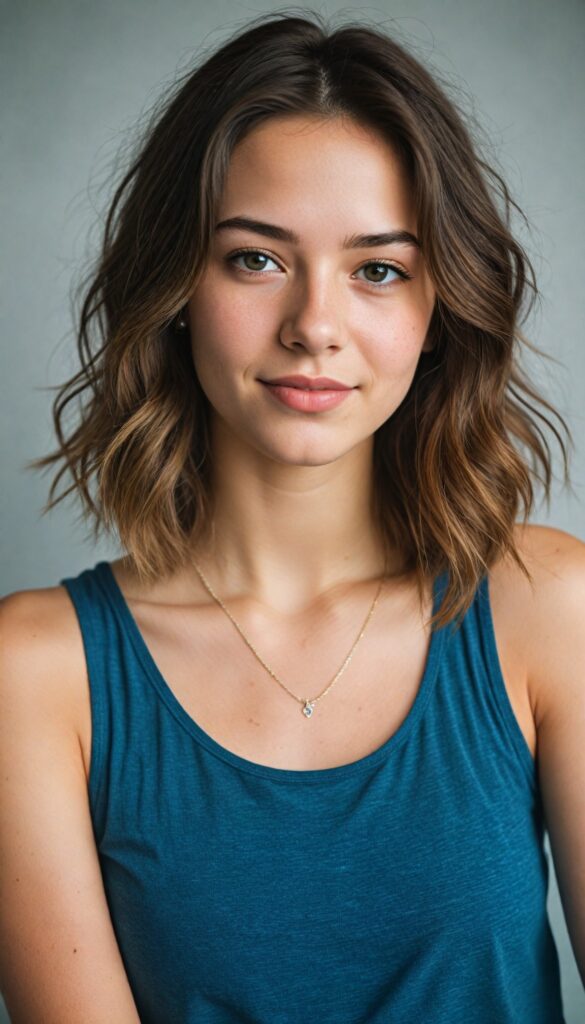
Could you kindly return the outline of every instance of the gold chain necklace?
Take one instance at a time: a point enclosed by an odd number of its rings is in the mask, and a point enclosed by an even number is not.
[[[327,687],[316,697],[312,700],[298,697],[280,680],[276,674],[263,660],[223,602],[215,593],[195,561],[194,566],[204,585],[212,597],[220,606],[230,619],[242,637],[257,659],[277,683],[299,703],[303,705],[302,711],[308,720],[311,716],[318,701],[327,694],[349,663],[357,645],[364,634],[377,602],[382,587],[383,579],[379,583],[378,589],[361,630],[343,664]]]

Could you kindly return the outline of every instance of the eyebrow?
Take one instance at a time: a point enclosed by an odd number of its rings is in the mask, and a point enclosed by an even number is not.
[[[300,237],[290,229],[267,223],[243,216],[236,216],[219,222],[215,227],[216,231],[224,229],[235,229],[248,231],[281,241],[297,245],[300,244]],[[355,234],[344,239],[343,249],[349,249],[370,248],[393,244],[401,244],[415,246],[420,249],[420,244],[416,236],[404,229],[384,232],[361,234]]]

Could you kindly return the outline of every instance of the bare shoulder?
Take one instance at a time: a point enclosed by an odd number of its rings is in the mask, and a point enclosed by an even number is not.
[[[68,594],[63,586],[16,591],[0,598],[0,681],[3,699],[22,699],[31,702],[30,707],[58,718],[65,730],[74,729],[77,734],[85,696],[84,685],[86,678],[85,656],[76,614]]]
[[[522,605],[527,599],[530,603],[529,607],[536,610],[550,600],[553,594],[558,597],[561,590],[565,596],[583,580],[585,561],[585,542],[573,535],[558,528],[541,525],[516,523],[514,530],[514,537],[517,548],[533,580],[529,581],[509,555],[503,558],[493,567],[490,585],[497,590],[512,587],[514,592],[511,596]]]
[[[496,618],[500,625],[500,632],[523,666],[528,694],[537,728],[559,693],[558,681],[563,675],[570,676],[570,671],[563,671],[563,666],[576,657],[585,632],[585,543],[577,537],[557,528],[533,524],[515,526],[515,539],[518,550],[532,578],[528,580],[514,561],[508,556],[500,560],[489,573],[490,594],[496,630]]]
[[[12,1021],[123,1021],[138,1024],[139,1018],[114,931],[101,876],[78,734],[75,727],[75,706],[82,689],[83,643],[75,621],[76,613],[64,587],[12,592],[0,600],[0,985]]]
[[[534,705],[538,748],[539,780],[544,812],[561,900],[576,962],[585,985],[585,792],[585,775],[585,543],[567,532],[549,527],[532,527],[521,535],[519,549],[533,578],[532,586],[512,572],[513,584],[507,584],[509,593],[514,594],[516,621],[526,642],[528,688]],[[512,571],[499,568],[501,580]]]

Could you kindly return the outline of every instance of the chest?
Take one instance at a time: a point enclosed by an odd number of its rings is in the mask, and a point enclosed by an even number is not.
[[[376,750],[395,732],[413,705],[425,668],[430,638],[413,616],[403,614],[399,619],[384,605],[353,652],[349,664],[325,694],[360,632],[364,616],[354,615],[353,629],[343,621],[311,626],[306,623],[278,632],[257,630],[249,635],[259,655],[276,675],[279,682],[270,675],[220,609],[212,608],[208,623],[202,621],[189,632],[178,623],[174,641],[172,624],[166,630],[142,617],[141,630],[159,670],[190,717],[222,746],[249,760],[274,767],[303,770],[333,767],[354,761]],[[319,698],[309,719],[303,712],[303,701]]]
[[[345,660],[361,628],[364,615],[309,628],[305,622],[286,632],[258,628],[248,636],[261,657],[277,676],[278,683],[261,664],[221,609],[213,606],[197,617],[182,609],[128,601],[129,606],[150,655],[166,683],[189,716],[220,745],[246,759],[271,767],[304,770],[335,767],[355,761],[377,750],[400,728],[413,706],[427,667],[431,638],[416,602],[380,605],[346,667],[330,689],[324,693]],[[500,664],[510,704],[533,757],[536,751],[536,728],[527,690],[521,645],[507,593],[495,577],[490,583],[492,615]],[[88,702],[81,709],[80,741],[88,774],[91,748],[91,710]],[[302,714],[303,700],[314,700],[322,694],[310,719]],[[423,612],[428,616],[432,607],[430,600]]]

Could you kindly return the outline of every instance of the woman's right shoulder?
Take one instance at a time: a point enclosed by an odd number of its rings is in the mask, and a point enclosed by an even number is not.
[[[87,672],[83,642],[74,606],[64,586],[58,586],[14,591],[0,597],[0,698],[14,707],[26,708],[41,723],[46,715],[67,731],[74,729],[80,741],[87,710]]]

